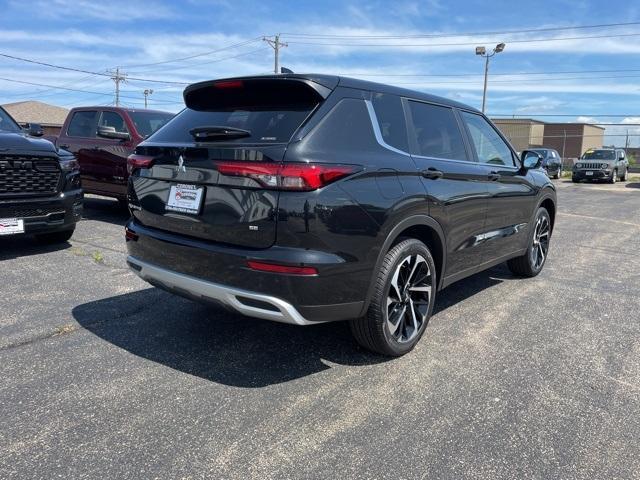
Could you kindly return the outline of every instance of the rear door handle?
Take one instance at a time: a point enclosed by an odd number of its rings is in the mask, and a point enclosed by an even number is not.
[[[62,145],[58,145],[58,147],[66,150],[69,149],[70,146],[67,144],[60,144]]]
[[[423,170],[421,173],[423,177],[430,179],[438,179],[443,177],[444,176],[443,172],[436,169],[432,167],[431,167],[426,170]]]
[[[488,175],[488,179],[492,181],[496,181],[500,180],[501,176],[497,171],[491,171]]]

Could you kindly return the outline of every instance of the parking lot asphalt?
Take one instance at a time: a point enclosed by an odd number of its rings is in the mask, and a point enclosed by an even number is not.
[[[421,342],[411,354],[391,361],[358,349],[344,323],[299,327],[251,319],[181,299],[148,286],[125,268],[123,229],[127,216],[110,199],[88,198],[84,217],[69,245],[44,248],[28,240],[0,239],[0,478],[381,478],[636,478],[640,476],[640,204],[640,183],[608,185],[579,184],[558,180],[559,211],[547,266],[536,279],[515,279],[503,265],[457,283],[439,294],[435,313]]]

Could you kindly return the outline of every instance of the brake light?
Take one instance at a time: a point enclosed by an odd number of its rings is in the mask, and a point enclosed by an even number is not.
[[[310,191],[318,189],[356,172],[358,167],[347,165],[330,165],[295,163],[287,163],[289,164],[265,162],[218,162],[217,167],[219,172],[225,176],[248,177],[259,183],[263,188],[270,189],[296,191]]]
[[[298,275],[317,275],[318,271],[315,267],[303,266],[292,266],[270,263],[259,261],[248,261],[247,265],[253,270],[275,273],[291,274]]]
[[[139,237],[138,236],[135,232],[127,227],[125,227],[125,237],[126,241],[137,241]]]
[[[145,155],[131,154],[127,159],[127,170],[130,175],[135,169],[144,168],[149,168],[153,165],[154,157]]]
[[[240,80],[232,80],[230,81],[222,81],[216,82],[212,85],[217,88],[221,89],[242,88],[244,83]]]

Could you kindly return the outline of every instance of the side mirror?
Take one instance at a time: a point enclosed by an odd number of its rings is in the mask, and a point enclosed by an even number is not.
[[[619,160],[623,160],[625,159],[625,155],[621,153],[619,157]]]
[[[542,155],[534,151],[528,150],[524,150],[521,154],[521,159],[523,168],[527,170],[540,168],[541,164],[542,166],[543,159]]]
[[[105,138],[123,140],[130,140],[130,135],[126,132],[119,132],[115,130],[115,127],[109,126],[99,126],[97,132],[98,136]]]
[[[28,123],[26,129],[25,129],[28,134],[29,135],[35,137],[40,137],[44,135],[44,131],[42,126],[40,124],[36,123]]]

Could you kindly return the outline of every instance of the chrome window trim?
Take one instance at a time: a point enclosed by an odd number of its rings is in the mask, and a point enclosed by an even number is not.
[[[390,145],[385,142],[381,132],[376,114],[373,106],[371,100],[365,100],[365,102],[373,128],[375,137],[379,145],[391,151],[407,156],[411,156],[408,152],[398,149]]]

